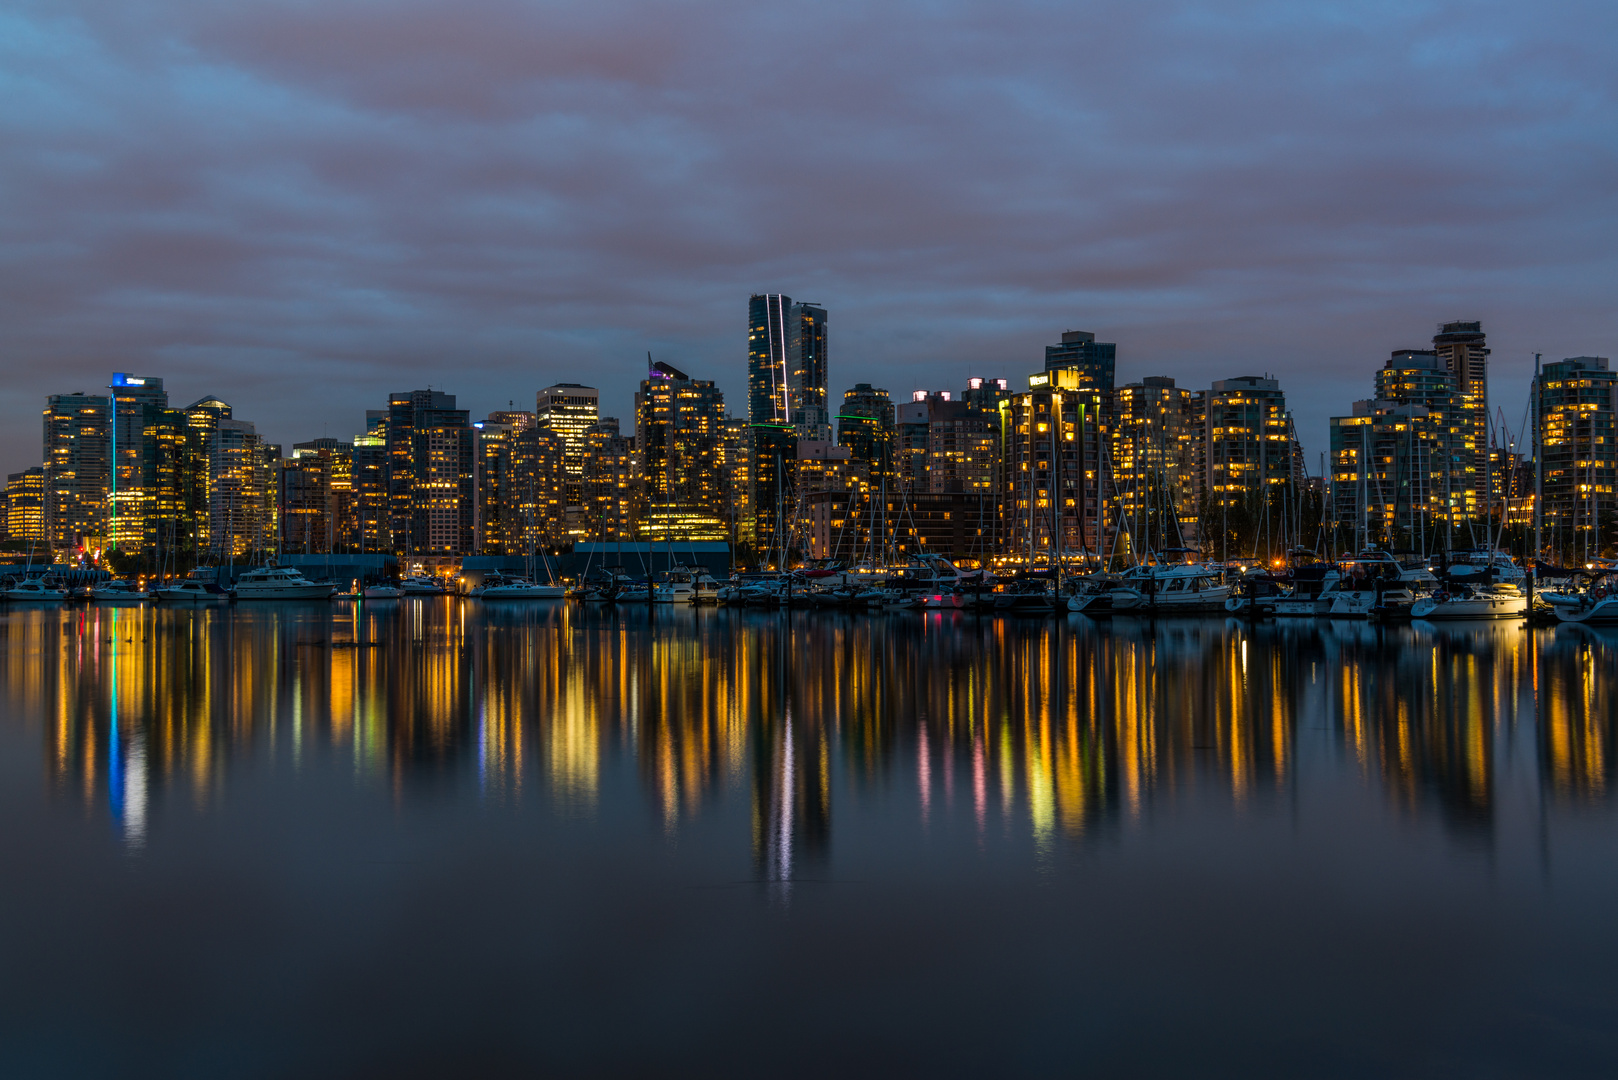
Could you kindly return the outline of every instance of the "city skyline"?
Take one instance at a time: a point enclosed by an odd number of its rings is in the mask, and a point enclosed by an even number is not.
[[[1533,356],[1612,355],[1610,157],[1613,121],[1600,42],[1618,17],[1606,6],[1568,2],[1543,13],[1462,5],[1276,13],[1260,3],[1159,12],[1114,4],[1067,10],[1014,6],[988,21],[968,7],[932,7],[924,17],[824,8],[804,54],[765,59],[745,43],[780,31],[780,13],[718,4],[685,11],[434,3],[325,12],[273,3],[209,16],[159,0],[136,22],[75,2],[19,12],[19,37],[37,44],[0,59],[20,90],[0,144],[7,175],[0,285],[9,299],[0,410],[20,419],[49,393],[96,390],[107,370],[163,372],[173,386],[264,404],[252,420],[277,442],[344,435],[375,385],[447,387],[476,413],[558,381],[602,382],[605,414],[626,417],[645,351],[716,382],[730,403],[744,400],[745,370],[736,355],[736,295],[769,289],[826,303],[838,317],[832,388],[865,380],[898,394],[1024,365],[1059,330],[1080,326],[1120,345],[1123,364],[1188,385],[1267,370],[1289,385],[1304,444],[1321,449],[1338,402],[1363,394],[1356,371],[1396,349],[1421,347],[1440,321],[1480,320],[1490,328],[1496,386],[1525,388]],[[14,422],[0,427],[0,455],[15,463],[33,439]],[[805,67],[809,54],[839,57],[836,78]],[[1073,65],[1071,42],[1099,43]],[[1523,392],[1497,403],[1520,415]]]

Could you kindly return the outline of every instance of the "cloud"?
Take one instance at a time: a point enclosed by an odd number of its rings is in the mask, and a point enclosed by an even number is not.
[[[525,3],[514,0],[213,4],[186,0],[55,0],[12,6],[0,34],[0,353],[7,367],[0,449],[16,469],[39,458],[35,417],[44,394],[101,386],[112,369],[164,375],[177,401],[218,392],[276,441],[355,432],[388,392],[432,383],[481,413],[557,380],[594,381],[623,415],[649,349],[721,384],[737,409],[745,386],[744,303],[750,291],[784,291],[831,309],[833,392],[855,382],[951,388],[971,373],[1021,378],[1063,329],[1084,327],[1119,343],[1121,377],[1168,373],[1192,385],[1263,370],[1281,376],[1312,454],[1390,349],[1420,344],[1444,318],[1482,318],[1492,337],[1498,398],[1520,402],[1528,356],[1613,351],[1614,77],[1598,43],[1612,40],[1618,15],[1602,4],[992,4]]]

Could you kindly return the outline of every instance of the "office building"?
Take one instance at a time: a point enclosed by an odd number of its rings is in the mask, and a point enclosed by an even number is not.
[[[770,294],[749,297],[749,423],[792,426],[797,438],[828,441],[833,437],[828,410],[827,347],[827,313],[823,307],[810,303],[793,303],[789,296]]]
[[[205,450],[208,479],[208,551],[212,559],[230,562],[247,560],[274,547],[277,517],[271,508],[276,495],[275,486],[279,478],[266,467],[262,441],[252,423],[224,418],[218,420],[208,437]]]
[[[667,363],[654,363],[636,396],[637,435],[646,490],[646,502],[640,528],[643,540],[723,541],[729,537],[729,513],[725,503],[723,446],[726,420],[722,394],[712,381],[694,379]]]
[[[107,503],[110,485],[109,396],[76,394],[49,396],[44,413],[44,500],[43,504],[44,528],[52,550],[67,557],[84,550],[99,551],[104,541]]]
[[[1281,538],[1288,497],[1294,498],[1304,472],[1291,417],[1277,380],[1267,377],[1245,376],[1216,382],[1202,396],[1203,436],[1201,450],[1204,499],[1202,507],[1204,550],[1215,558],[1225,559],[1251,554],[1254,537],[1267,530],[1272,540]]]
[[[45,470],[41,465],[18,472],[9,474],[5,492],[5,514],[8,543],[15,548],[31,551],[45,543],[44,516]]]
[[[152,495],[145,487],[149,463],[146,439],[147,424],[161,411],[167,410],[168,400],[161,378],[115,373],[109,387],[113,401],[109,426],[112,449],[107,516],[107,540],[110,547],[131,554],[139,553],[149,547],[147,531],[149,521],[156,528]]]
[[[630,542],[635,540],[643,509],[637,457],[630,439],[622,435],[618,418],[602,417],[586,434],[583,486],[583,526],[588,540],[602,542]]]
[[[429,389],[390,395],[386,432],[389,479],[389,504],[391,543],[397,555],[441,558],[470,554],[474,543],[474,437],[467,410],[457,409],[455,396]]]

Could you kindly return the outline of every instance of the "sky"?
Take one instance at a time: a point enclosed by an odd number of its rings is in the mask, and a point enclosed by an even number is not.
[[[734,412],[745,412],[747,296],[774,291],[827,306],[831,394],[868,381],[907,399],[913,389],[961,389],[969,375],[1009,378],[1020,389],[1065,329],[1118,343],[1118,381],[1165,374],[1198,389],[1221,377],[1271,373],[1282,381],[1312,468],[1325,448],[1327,419],[1365,396],[1390,350],[1426,346],[1440,321],[1480,319],[1490,338],[1492,399],[1520,426],[1533,358],[1617,354],[1618,213],[1617,6],[1608,2],[922,2],[779,4],[718,1],[531,3],[514,0],[0,0],[0,471],[37,465],[45,395],[103,388],[114,370],[164,377],[173,405],[219,394],[273,443],[354,434],[392,390],[445,389],[478,418],[560,380],[599,386],[604,410],[628,421],[647,354],[719,384]]]

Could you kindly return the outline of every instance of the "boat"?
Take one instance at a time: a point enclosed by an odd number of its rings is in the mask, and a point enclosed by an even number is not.
[[[91,587],[91,601],[97,603],[142,603],[150,598],[150,592],[136,583],[125,579],[110,579],[98,583]]]
[[[185,578],[164,583],[151,590],[153,599],[159,603],[220,604],[232,601],[232,594],[217,583],[217,571],[212,568],[198,568]]]
[[[58,603],[67,600],[67,591],[38,575],[20,578],[7,577],[0,582],[0,596],[9,601]]]
[[[1368,618],[1374,608],[1382,608],[1385,614],[1399,614],[1420,596],[1432,591],[1438,580],[1422,557],[1399,559],[1392,553],[1378,548],[1367,548],[1346,562],[1325,614],[1333,618]]]
[[[1618,586],[1611,582],[1603,571],[1590,580],[1586,587],[1571,594],[1560,594],[1552,605],[1556,619],[1562,623],[1593,625],[1609,625],[1618,624]]]
[[[565,597],[565,588],[557,585],[539,585],[520,577],[508,577],[497,572],[485,577],[482,584],[470,591],[470,596],[487,601],[506,600],[560,599]]]
[[[448,591],[438,579],[430,575],[422,573],[415,573],[404,576],[399,584],[404,596],[436,596],[445,595]]]
[[[1526,616],[1529,608],[1529,596],[1516,585],[1504,584],[1447,584],[1437,592],[1414,600],[1410,612],[1412,618],[1426,620],[1443,620],[1514,619]]]
[[[375,584],[364,587],[361,594],[363,599],[397,599],[404,596],[404,591],[401,586],[385,584]]]
[[[1327,615],[1341,581],[1341,573],[1335,565],[1330,563],[1318,563],[1294,567],[1289,576],[1290,586],[1276,597],[1270,612],[1274,617],[1314,617]]]
[[[1181,564],[1143,564],[1124,572],[1112,593],[1112,609],[1115,613],[1142,614],[1199,614],[1222,611],[1232,589],[1225,581],[1226,569],[1219,564],[1192,562]]]
[[[330,600],[337,590],[335,583],[312,581],[295,568],[278,566],[271,564],[246,571],[237,580],[234,591],[238,600]]]
[[[1055,609],[1055,597],[1046,579],[1037,577],[1027,577],[1011,580],[996,596],[994,609],[998,612],[1012,614],[1049,614]]]
[[[1095,573],[1073,578],[1072,590],[1066,601],[1067,610],[1096,616],[1110,614],[1112,610],[1112,592],[1120,583],[1120,578],[1117,574]]]
[[[1266,572],[1261,571],[1257,573],[1244,575],[1235,585],[1231,595],[1224,601],[1224,609],[1229,613],[1248,618],[1267,618],[1274,614],[1277,603],[1285,593],[1280,581]]]

